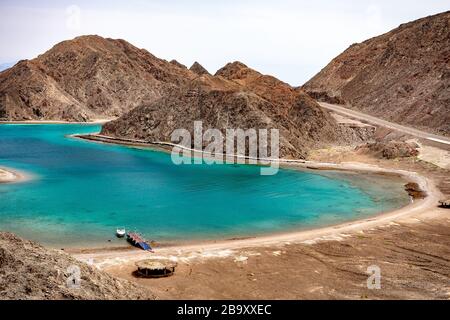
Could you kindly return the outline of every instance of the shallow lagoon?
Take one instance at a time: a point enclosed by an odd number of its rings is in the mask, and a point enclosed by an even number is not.
[[[401,181],[389,178],[342,173],[308,172],[282,168],[275,176],[260,176],[260,167],[245,165],[173,165],[169,153],[112,145],[101,144],[65,137],[70,134],[99,132],[100,127],[96,125],[53,125],[0,125],[0,165],[26,171],[34,177],[25,183],[0,185],[0,229],[15,232],[22,236],[52,246],[93,246],[116,245],[123,242],[114,238],[115,228],[122,226],[143,233],[147,238],[163,242],[189,241],[203,239],[218,239],[258,235],[318,227],[361,218],[400,207],[408,203],[409,199],[403,188]]]

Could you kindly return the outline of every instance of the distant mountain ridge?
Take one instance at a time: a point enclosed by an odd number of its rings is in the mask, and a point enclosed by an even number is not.
[[[333,103],[348,104],[348,108],[353,108],[384,119],[412,126],[440,134],[450,136],[450,11],[442,13],[404,24],[385,34],[351,46],[345,51],[333,60],[323,69],[302,87],[313,97]]]
[[[87,121],[99,118],[110,118],[119,116],[144,102],[149,102],[159,98],[170,88],[182,85],[197,75],[186,69],[158,58],[143,49],[139,49],[123,40],[104,39],[98,36],[82,36],[69,41],[61,42],[45,53],[32,60],[21,61],[13,67],[0,73],[0,120],[52,120]]]
[[[180,128],[193,129],[193,121],[203,121],[205,128],[276,129],[280,129],[281,155],[291,157],[305,157],[311,147],[354,141],[355,134],[339,126],[335,120],[301,89],[296,89],[272,76],[263,75],[240,62],[228,63],[213,76],[197,62],[189,69],[175,60],[170,62],[156,57],[144,49],[139,49],[123,40],[105,39],[98,36],[82,36],[56,45],[45,53],[32,60],[21,61],[11,68],[0,73],[0,120],[51,120],[86,121],[102,118],[119,118],[103,126],[103,133],[115,137],[122,137],[169,142],[172,131]]]

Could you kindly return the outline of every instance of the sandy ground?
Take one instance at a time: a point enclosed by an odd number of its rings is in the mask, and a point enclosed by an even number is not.
[[[448,171],[416,159],[394,161],[380,160],[358,155],[347,149],[317,151],[311,158],[322,163],[307,163],[302,165],[310,168],[323,169],[327,168],[357,170],[372,172],[383,166],[384,172],[402,174],[406,179],[416,181],[430,195],[404,208],[372,218],[331,227],[307,231],[266,237],[217,242],[158,249],[155,255],[136,250],[75,253],[76,258],[92,263],[115,276],[131,280],[148,287],[161,299],[359,299],[397,298],[402,299],[450,299],[450,218],[448,209],[437,208],[437,200],[450,194],[450,176]],[[177,273],[172,277],[163,279],[144,279],[133,276],[136,261],[147,258],[178,261]],[[380,267],[382,278],[380,290],[368,290],[367,285],[368,274],[367,268],[373,265]],[[323,164],[329,161],[339,164]]]
[[[103,268],[112,275],[133,281],[148,287],[159,299],[367,299],[450,299],[450,240],[449,219],[443,217],[443,209],[436,209],[436,212],[429,212],[436,217],[419,217],[401,220],[364,231],[351,234],[343,234],[339,237],[292,244],[282,243],[278,245],[262,246],[212,252],[178,258],[178,267],[175,275],[171,278],[157,279],[145,279],[133,277],[132,272],[136,269],[133,263],[126,262]],[[367,289],[368,266],[379,266],[381,273],[381,290],[371,290]]]
[[[441,168],[445,169],[450,170],[450,151],[420,143],[418,140],[412,140],[419,145],[419,154],[418,158],[423,161],[431,163]]]

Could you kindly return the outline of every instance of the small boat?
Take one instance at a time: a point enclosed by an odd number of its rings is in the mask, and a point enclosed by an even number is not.
[[[126,231],[125,228],[118,228],[116,231],[116,235],[118,238],[122,238],[126,235]]]

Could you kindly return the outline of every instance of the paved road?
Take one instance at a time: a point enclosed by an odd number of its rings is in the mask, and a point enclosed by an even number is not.
[[[423,131],[401,125],[378,118],[359,112],[345,108],[341,106],[320,102],[318,103],[324,108],[339,114],[375,125],[385,127],[396,130],[400,132],[408,134],[418,138],[424,139],[435,143],[436,144],[445,145],[445,150],[450,146],[450,138],[443,136],[433,134]]]

